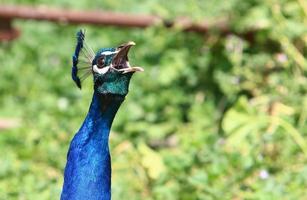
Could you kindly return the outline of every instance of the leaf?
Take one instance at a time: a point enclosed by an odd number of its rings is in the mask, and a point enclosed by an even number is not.
[[[164,171],[165,173],[165,166],[163,162],[163,160],[159,154],[151,149],[147,146],[144,144],[142,143],[138,145],[138,149],[140,152],[142,156],[141,161],[143,166],[147,169],[149,177],[153,179],[157,179]]]

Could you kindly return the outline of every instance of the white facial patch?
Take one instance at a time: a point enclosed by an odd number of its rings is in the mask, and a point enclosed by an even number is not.
[[[117,51],[112,52],[114,51],[104,51],[106,52],[102,52],[101,55],[106,55],[104,56],[116,54],[119,52]]]
[[[93,65],[93,71],[100,74],[104,74],[108,71],[110,67],[109,66],[101,68],[98,68],[97,65]]]

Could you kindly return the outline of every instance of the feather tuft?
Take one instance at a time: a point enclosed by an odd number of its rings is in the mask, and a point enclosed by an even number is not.
[[[74,55],[72,57],[72,64],[73,62],[72,71],[72,78],[78,87],[79,88],[81,89],[81,82],[83,81],[91,74],[92,70],[92,63],[95,57],[93,50],[89,47],[85,41],[85,30],[79,30],[77,34],[77,43],[75,49]],[[79,53],[82,52],[81,54]]]

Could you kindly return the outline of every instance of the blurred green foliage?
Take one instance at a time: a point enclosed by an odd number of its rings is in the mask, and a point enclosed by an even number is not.
[[[259,29],[252,41],[234,34],[222,35],[215,30],[203,36],[195,33],[182,33],[179,27],[169,30],[158,25],[144,30],[86,26],[88,43],[96,50],[101,47],[112,47],[129,40],[134,40],[138,45],[130,52],[131,64],[144,67],[146,71],[135,75],[130,86],[130,92],[116,117],[111,135],[112,163],[113,167],[112,186],[113,199],[155,199],[159,200],[232,199],[307,199],[307,148],[306,144],[307,130],[306,118],[307,114],[307,62],[304,57],[307,53],[307,8],[305,0],[256,0],[176,1],[172,0],[146,1],[127,0],[79,1],[12,0],[8,3],[40,5],[80,9],[98,9],[134,13],[156,14],[171,19],[177,16],[187,16],[196,21],[227,18],[233,31],[240,33],[252,29]],[[20,118],[21,127],[0,131],[0,199],[32,199],[58,199],[61,191],[63,170],[69,143],[85,117],[92,96],[92,81],[88,79],[82,92],[77,89],[70,77],[71,57],[75,44],[75,33],[81,27],[54,24],[46,22],[16,21],[15,25],[22,29],[22,36],[13,42],[0,45],[0,117]]]

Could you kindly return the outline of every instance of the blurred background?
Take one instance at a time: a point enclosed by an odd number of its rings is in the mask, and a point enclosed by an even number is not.
[[[225,20],[229,29],[226,33],[214,27],[205,33],[183,32],[181,25],[167,29],[160,23],[143,29],[106,26],[74,25],[42,21],[14,20],[12,24],[22,32],[16,40],[0,43],[0,199],[36,200],[59,199],[63,181],[62,176],[70,140],[83,122],[91,100],[93,88],[91,77],[84,81],[81,92],[70,78],[71,59],[76,43],[75,33],[81,28],[86,28],[87,43],[96,51],[101,47],[113,47],[130,40],[137,43],[130,53],[130,64],[144,67],[145,72],[136,74],[131,81],[130,92],[114,121],[110,140],[112,160],[112,199],[152,200],[261,199],[307,199],[307,122],[307,77],[307,2],[303,0],[221,0],[209,1],[201,0],[179,1],[172,0],[142,1],[130,0],[78,1],[14,0],[6,1],[1,0],[0,4],[39,6],[67,9],[111,11],[130,14],[150,14],[169,20],[186,17],[195,23],[209,22],[214,25],[216,21]]]

